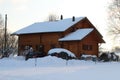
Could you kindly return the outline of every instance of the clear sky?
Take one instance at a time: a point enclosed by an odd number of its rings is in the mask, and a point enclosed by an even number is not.
[[[58,15],[63,15],[63,18],[66,18],[74,16],[78,17],[82,16],[86,16],[97,28],[103,35],[104,37],[106,30],[106,22],[107,16],[106,9],[108,5],[108,1],[110,0],[0,0],[0,13],[2,14],[3,18],[6,13],[8,16],[8,28],[11,32],[15,32],[17,30],[27,26],[36,22],[40,22],[45,20],[48,15],[52,13]]]

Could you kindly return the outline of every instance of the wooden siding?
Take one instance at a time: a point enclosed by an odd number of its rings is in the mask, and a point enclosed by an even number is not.
[[[60,37],[59,33],[50,33],[50,36],[49,33],[44,33],[42,34],[34,34],[20,35],[19,38],[19,51],[23,51],[25,46],[32,46],[34,51],[38,51],[36,47],[37,46],[42,45],[46,46],[44,48],[44,50],[47,54],[48,50],[49,50],[53,47],[60,47],[58,40]]]
[[[84,53],[98,56],[98,43],[95,39],[94,41],[94,38],[92,38],[92,35],[90,35],[88,36],[82,40],[80,41],[68,41],[67,43],[67,41],[63,43],[64,47],[65,48],[69,50],[74,53],[76,53],[74,54],[78,57],[80,57],[82,53]],[[85,50],[83,49],[83,45],[91,45],[92,47],[92,49],[90,50]]]
[[[64,32],[64,36],[67,35],[72,32],[76,31],[77,29],[86,28],[95,28],[89,21],[86,17],[85,19],[84,19],[77,23],[72,26]]]

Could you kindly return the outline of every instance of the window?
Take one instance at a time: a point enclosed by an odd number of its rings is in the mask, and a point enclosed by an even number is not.
[[[83,45],[82,48],[84,50],[92,50],[92,45]]]

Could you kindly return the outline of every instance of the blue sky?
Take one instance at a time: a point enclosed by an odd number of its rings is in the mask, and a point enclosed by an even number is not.
[[[111,1],[109,0],[0,0],[0,13],[2,14],[3,18],[6,13],[8,16],[8,28],[11,32],[15,32],[17,30],[27,26],[36,22],[46,21],[45,20],[48,15],[52,13],[58,15],[59,17],[62,13],[63,17],[64,18],[68,18],[73,16],[77,17],[84,16],[88,17],[88,18],[97,28],[102,34],[104,37],[106,34],[107,11],[108,1]],[[106,39],[107,41],[107,38]]]

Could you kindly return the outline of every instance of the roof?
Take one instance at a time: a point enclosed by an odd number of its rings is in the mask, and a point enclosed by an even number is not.
[[[74,21],[72,21],[72,18],[63,19],[63,20],[54,21],[50,22],[51,21],[41,22],[35,23],[24,28],[17,31],[13,33],[15,35],[24,34],[39,33],[54,32],[62,32],[66,30],[73,25],[85,18],[86,17],[79,17],[74,19],[76,20]]]
[[[77,40],[81,40],[85,37],[91,32],[95,29],[92,28],[86,28],[82,29],[79,29],[74,32],[71,33],[60,39],[58,40],[61,41],[70,41]]]

